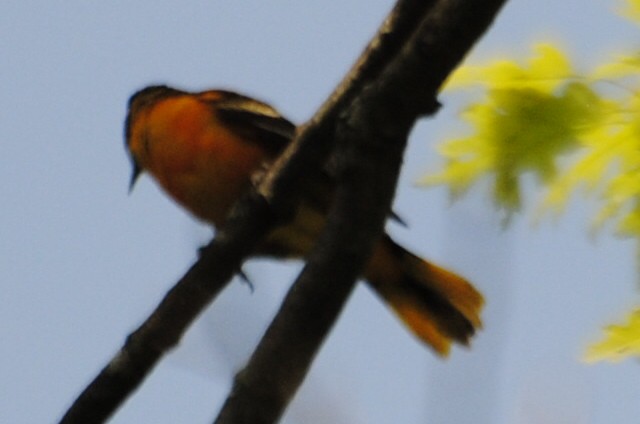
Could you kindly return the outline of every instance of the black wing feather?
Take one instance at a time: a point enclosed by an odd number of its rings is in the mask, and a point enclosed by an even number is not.
[[[246,138],[263,146],[274,158],[282,152],[294,137],[296,126],[284,117],[273,107],[263,102],[234,92],[217,90],[224,96],[213,101],[218,117],[231,127],[236,132]],[[329,170],[326,169],[309,178],[309,184],[306,184],[305,199],[320,210],[327,211],[331,200],[335,183],[335,178]],[[402,225],[406,226],[405,222],[395,213],[391,211],[390,218]]]
[[[223,97],[215,102],[215,106],[218,117],[233,128],[239,134],[261,145],[270,153],[275,156],[283,151],[293,138],[296,126],[291,122],[280,115],[277,110],[265,103],[236,93],[225,91]]]

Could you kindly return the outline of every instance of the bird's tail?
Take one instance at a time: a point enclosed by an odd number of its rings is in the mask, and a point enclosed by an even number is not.
[[[426,261],[411,253],[397,244],[386,235],[375,249],[365,273],[365,277],[373,289],[391,306],[394,311],[416,336],[428,344],[439,354],[446,357],[453,341],[468,346],[469,339],[481,325],[480,314],[484,301],[482,295],[462,277]]]

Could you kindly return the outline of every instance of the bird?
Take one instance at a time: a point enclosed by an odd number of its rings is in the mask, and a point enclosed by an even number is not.
[[[125,147],[132,164],[132,173],[129,188],[130,192],[141,174],[146,173],[176,202],[198,219],[216,228],[223,226],[233,205],[251,189],[256,174],[269,168],[294,138],[296,126],[269,104],[233,91],[219,89],[191,92],[162,85],[153,85],[135,92],[129,99],[124,131]],[[392,310],[416,337],[444,357],[449,354],[452,343],[468,346],[471,338],[482,325],[480,316],[484,303],[483,295],[464,278],[413,253],[396,243],[388,234],[384,234],[376,244],[361,277]],[[291,219],[271,230],[259,243],[253,255],[272,257],[276,259],[304,258],[312,248],[324,225],[336,185],[335,178],[327,168],[304,176],[302,194]]]

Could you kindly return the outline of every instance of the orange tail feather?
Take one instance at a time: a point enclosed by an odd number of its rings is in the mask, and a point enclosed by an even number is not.
[[[391,306],[394,311],[416,336],[428,344],[439,354],[446,357],[453,341],[467,346],[471,337],[481,325],[480,312],[484,302],[482,295],[462,277],[426,261],[409,252],[392,241],[389,237],[385,237],[377,246],[365,272],[365,276],[372,288]]]

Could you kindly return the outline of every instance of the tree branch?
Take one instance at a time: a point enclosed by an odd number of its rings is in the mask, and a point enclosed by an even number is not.
[[[345,102],[368,81],[372,80],[417,24],[418,12],[432,2],[416,0],[400,0],[383,26],[336,92],[342,94],[332,96],[306,128],[300,130],[298,140],[311,140],[303,143],[295,141],[276,167],[269,172],[257,191],[239,203],[224,227],[217,232],[215,238],[203,252],[201,257],[167,295],[144,323],[129,336],[119,351],[71,405],[60,422],[64,424],[77,423],[103,423],[142,382],[163,355],[176,345],[191,323],[225,286],[261,238],[281,219],[289,215],[298,189],[299,177],[311,168],[319,169],[333,146],[332,137],[322,137],[329,125],[322,125],[323,116],[335,116],[338,102]],[[307,149],[300,149],[299,144],[307,145]]]
[[[311,363],[347,299],[374,243],[381,234],[392,201],[406,140],[415,120],[423,115],[434,113],[437,108],[436,92],[442,83],[491,23],[504,1],[450,1],[442,0],[424,15],[417,30],[401,51],[375,80],[363,86],[350,102],[336,100],[333,106],[339,110],[323,116],[322,124],[335,128],[336,156],[339,163],[339,188],[325,231],[311,254],[303,271],[288,293],[280,310],[266,332],[248,364],[235,378],[234,386],[215,423],[220,424],[266,424],[276,422],[302,382]]]
[[[290,207],[290,198],[300,187],[294,188],[300,181],[299,176],[308,172],[309,168],[319,169],[329,155],[331,150],[336,143],[334,135],[336,118],[363,88],[377,78],[411,36],[420,22],[420,18],[435,4],[437,0],[398,0],[396,4],[356,62],[341,82],[310,120],[298,128],[298,135],[270,170],[259,190],[264,197],[271,200],[271,205],[286,205]],[[287,214],[283,211],[281,217]]]
[[[242,260],[250,254],[258,240],[275,223],[275,218],[264,199],[254,194],[243,201],[225,227],[204,250],[200,258],[168,293],[147,320],[127,338],[124,345],[99,374],[84,390],[68,410],[60,422],[66,424],[77,423],[88,424],[105,422],[147,376],[161,357],[177,344],[189,326],[199,314],[217,295],[240,267]]]
[[[224,228],[220,230],[197,262],[167,295],[149,318],[129,337],[118,353],[82,393],[62,418],[61,423],[103,423],[138,386],[163,355],[176,345],[190,324],[217,295],[266,233],[290,212],[299,191],[300,177],[311,169],[320,169],[337,141],[347,152],[338,153],[341,183],[327,228],[303,273],[285,301],[284,310],[293,302],[293,308],[276,318],[273,325],[292,325],[283,334],[293,334],[294,340],[275,336],[272,344],[267,340],[275,330],[270,330],[254,355],[254,359],[245,372],[238,376],[230,401],[232,410],[223,409],[220,418],[241,416],[233,408],[248,390],[255,391],[254,383],[266,384],[261,394],[276,393],[272,403],[264,416],[277,419],[303,378],[315,353],[346,299],[375,239],[379,236],[393,193],[406,136],[417,116],[433,108],[437,87],[487,25],[502,1],[459,0],[453,1],[400,0],[379,32],[347,77],[311,121],[300,129],[296,139],[256,190],[237,205]],[[300,354],[280,357],[279,373],[265,382],[251,372],[275,353],[281,353],[285,344],[294,342]],[[403,45],[403,64],[388,66]],[[299,317],[312,310],[318,321],[302,321],[297,325]],[[460,25],[461,40],[452,40],[452,26]],[[440,33],[432,34],[424,31],[424,26],[433,23]],[[414,43],[406,43],[419,23],[421,37],[413,36]],[[414,73],[403,70],[413,60]],[[309,333],[317,335],[308,339],[298,337]],[[219,421],[221,422],[271,422],[273,421]],[[345,242],[337,233],[350,236]],[[417,92],[428,96],[416,99]],[[457,18],[452,12],[462,13]]]

